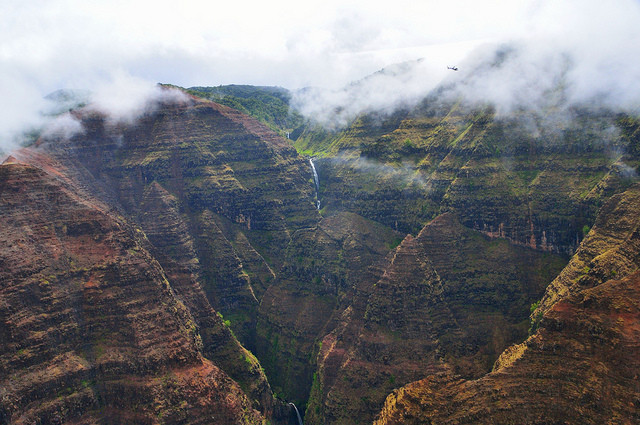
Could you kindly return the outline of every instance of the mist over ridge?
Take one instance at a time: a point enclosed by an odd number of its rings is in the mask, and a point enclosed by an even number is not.
[[[342,128],[360,114],[373,113],[388,115],[401,108],[411,109],[426,101],[461,103],[469,107],[481,107],[489,105],[495,108],[498,117],[507,116],[519,111],[526,111],[533,114],[566,116],[571,108],[578,107],[595,111],[602,109],[636,115],[640,109],[640,68],[626,62],[624,58],[611,52],[587,52],[587,47],[540,41],[521,40],[506,43],[484,44],[476,48],[457,65],[457,70],[446,69],[442,64],[435,65],[425,58],[392,65],[337,90],[325,90],[317,88],[304,89],[294,92],[292,104],[307,117],[330,129]]]
[[[313,2],[306,7],[284,0],[267,5],[254,5],[256,13],[248,16],[236,5],[212,6],[195,0],[178,12],[167,2],[153,3],[141,0],[124,5],[78,5],[75,0],[57,0],[35,7],[11,1],[3,4],[0,85],[4,94],[0,104],[0,146],[7,151],[23,142],[20,135],[27,129],[42,126],[43,96],[62,88],[79,88],[112,94],[111,107],[116,110],[126,103],[133,103],[157,82],[176,84],[184,87],[229,84],[278,85],[297,93],[292,104],[309,117],[334,127],[343,125],[359,113],[415,104],[436,87],[446,87],[450,96],[495,104],[499,114],[523,107],[546,107],[560,99],[568,105],[597,105],[637,113],[640,75],[640,28],[640,5],[634,0],[616,0],[605,4],[592,0],[507,2],[499,0],[480,2],[397,2],[393,7],[357,0],[346,2]],[[500,63],[485,64],[497,51],[508,52]],[[446,69],[456,64],[458,72]]]

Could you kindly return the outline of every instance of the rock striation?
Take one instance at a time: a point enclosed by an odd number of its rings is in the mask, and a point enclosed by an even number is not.
[[[609,279],[624,277],[636,271],[640,265],[640,217],[637,213],[637,209],[640,204],[640,186],[636,184],[623,193],[615,195],[602,207],[592,228],[567,266],[548,287],[538,309],[532,313],[534,319],[548,310],[557,302],[572,294],[577,293],[587,288],[595,286]]]
[[[533,319],[538,331],[523,343],[509,348],[498,359],[492,372],[476,380],[466,380],[449,373],[443,373],[410,384],[394,392],[388,398],[375,424],[422,423],[462,424],[467,423],[505,424],[514,422],[527,424],[562,423],[574,424],[633,423],[639,421],[640,389],[638,383],[640,331],[640,276],[638,272],[635,230],[638,210],[638,187],[634,186],[621,194],[615,196],[603,207],[593,228],[569,264],[549,288]],[[570,276],[576,276],[564,292],[555,290],[564,282],[570,282]],[[577,271],[582,264],[587,264],[585,269]]]
[[[113,226],[75,223],[76,214],[70,212],[60,230],[82,228],[86,239],[128,245],[124,248],[105,248],[100,257],[86,260],[77,268],[78,260],[50,240],[50,235],[31,233],[53,217],[25,214],[21,225],[10,232],[17,239],[4,241],[2,263],[8,276],[13,276],[25,240],[52,250],[57,263],[35,278],[48,282],[68,280],[65,272],[92,283],[96,278],[103,283],[92,289],[99,302],[90,313],[102,319],[110,311],[110,328],[105,337],[84,332],[81,339],[97,340],[90,352],[113,349],[118,362],[135,365],[114,375],[100,375],[91,356],[83,363],[92,379],[66,380],[70,395],[79,391],[78,381],[96,394],[77,414],[84,417],[90,413],[95,420],[118,420],[121,408],[124,422],[175,422],[184,417],[220,418],[221,423],[258,423],[266,418],[275,423],[286,423],[293,410],[283,402],[275,399],[258,359],[238,341],[253,349],[259,300],[272,283],[293,230],[315,223],[319,217],[313,201],[312,175],[305,161],[281,138],[256,121],[229,108],[193,98],[185,98],[177,102],[158,103],[135,121],[116,121],[88,107],[71,113],[83,125],[83,131],[67,139],[51,136],[41,138],[35,146],[17,151],[5,166],[27,167],[73,196],[71,201],[96,206]],[[143,387],[148,382],[168,382],[175,390],[170,401],[157,394],[166,409],[153,405],[151,396],[140,393],[145,401],[96,391],[112,380],[125,383],[135,375]],[[24,197],[7,197],[4,218],[11,221],[13,211],[42,210],[55,215],[65,213],[65,204],[57,201],[27,205],[48,189],[42,185],[28,186],[30,180],[23,176],[8,181],[25,185]],[[8,277],[4,282],[8,292],[2,298],[3,338],[21,338],[24,334],[10,330],[15,321],[8,312],[28,302],[14,299],[14,291],[34,302],[42,304],[40,286],[21,290],[18,283]],[[15,415],[25,409],[19,400],[25,397],[37,404],[45,403],[46,390],[31,398],[25,386],[9,389],[2,413],[7,421],[20,423]],[[137,365],[151,362],[126,342],[136,333],[123,325],[131,321],[152,339],[143,345],[159,358],[151,370]],[[172,375],[173,355],[193,370],[184,380],[158,381],[159,371]],[[52,331],[58,327],[66,328],[66,314],[34,314]],[[66,418],[68,408],[54,403],[57,408],[32,414],[46,421],[58,416]],[[3,379],[14,380],[25,371],[13,359],[4,370]],[[86,315],[85,305],[69,304],[75,321],[101,321]],[[47,363],[58,351],[34,357],[33,364],[54,367]],[[185,328],[187,342],[174,343],[170,331]],[[9,345],[3,361],[14,352],[26,355],[31,350]],[[164,299],[137,280],[164,287]],[[85,256],[97,250],[91,245],[73,247]],[[33,264],[44,264],[39,249],[34,249]],[[202,391],[192,398],[187,381]],[[120,275],[133,257],[135,269]],[[41,343],[49,351],[59,338]],[[24,320],[34,320],[27,308],[23,309]],[[127,294],[134,290],[138,297],[128,301]],[[160,312],[166,308],[169,315],[163,320]],[[207,366],[198,373],[195,363]],[[150,394],[160,391],[149,385]],[[113,305],[100,300],[105,296]],[[62,231],[51,227],[50,233]],[[83,297],[73,292],[74,299]]]
[[[612,194],[621,192],[632,184],[635,169],[639,163],[637,144],[637,121],[606,112],[596,113],[582,110],[568,111],[525,111],[498,116],[491,107],[471,107],[442,100],[435,96],[414,110],[393,115],[385,120],[373,114],[356,119],[349,128],[332,136],[321,139],[312,146],[319,152],[329,152],[328,156],[317,161],[322,181],[321,195],[326,211],[351,211],[401,231],[416,234],[429,221],[445,211],[456,212],[463,225],[493,237],[509,239],[512,243],[540,250],[572,255],[596,217],[598,210]]]
[[[489,106],[472,107],[432,97],[416,109],[358,117],[346,131],[324,131],[287,114],[285,90],[241,87],[196,90],[252,113],[280,134],[237,110],[188,95],[162,96],[130,119],[117,119],[88,106],[69,112],[83,130],[66,138],[47,131],[33,146],[15,152],[0,169],[0,423],[298,423],[292,400],[310,425],[378,423],[631,423],[637,421],[637,373],[638,209],[640,197],[633,168],[640,164],[639,121],[626,116],[588,110],[517,111],[500,117]],[[313,156],[320,179],[321,210],[316,209],[316,189],[310,164],[281,135],[290,129],[297,148]]]
[[[389,255],[372,282],[360,286],[352,304],[343,314],[336,328],[324,337],[318,357],[318,366],[307,414],[307,423],[327,424],[336,423],[365,423],[373,420],[389,392],[419,378],[444,372],[476,377],[484,375],[505,348],[527,337],[529,305],[541,296],[547,284],[566,262],[561,257],[516,246],[505,240],[495,240],[461,225],[454,214],[446,213],[430,222],[416,237],[409,235]]]
[[[293,235],[284,265],[276,281],[263,296],[259,312],[257,332],[257,353],[269,376],[274,390],[292,400],[304,411],[316,368],[315,359],[321,339],[339,323],[344,310],[348,308],[355,294],[363,284],[368,286],[369,266],[382,262],[391,245],[399,238],[399,234],[381,225],[351,213],[341,213],[321,220],[316,228],[302,229]]]
[[[0,268],[0,399],[0,421],[4,423],[61,423],[65,422],[100,423],[107,418],[113,423],[204,423],[215,418],[222,423],[259,424],[264,419],[236,382],[202,354],[202,341],[192,315],[171,286],[161,266],[149,253],[149,243],[141,232],[110,207],[89,197],[38,168],[16,162],[0,165],[0,220],[2,224]]]
[[[538,333],[527,340],[523,345],[505,352],[505,365],[498,364],[497,370],[476,381],[467,381],[444,374],[413,383],[391,394],[375,424],[507,424],[511,423],[532,424],[564,423],[569,424],[602,424],[635,423],[640,420],[638,405],[640,401],[638,342],[640,338],[639,319],[640,274],[636,273],[621,280],[610,280],[598,286],[570,296],[554,305],[545,315]]]
[[[132,122],[116,122],[90,108],[74,111],[76,118],[82,123],[84,132],[69,139],[57,140],[42,138],[36,148],[20,152],[25,161],[36,161],[40,151],[45,153],[63,166],[68,177],[135,221],[153,243],[153,254],[176,282],[176,286],[198,286],[212,306],[223,315],[240,340],[253,349],[256,316],[260,299],[275,277],[274,269],[279,269],[292,233],[295,229],[313,226],[319,218],[313,202],[312,172],[303,158],[278,135],[253,119],[228,107],[190,97],[178,101],[153,105],[148,112]]]

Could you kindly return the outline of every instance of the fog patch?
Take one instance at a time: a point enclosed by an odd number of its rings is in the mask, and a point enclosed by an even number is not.
[[[390,66],[351,84],[341,89],[333,90],[317,88],[307,88],[294,92],[291,102],[291,106],[312,120],[332,130],[343,128],[359,115],[374,112],[379,115],[391,114],[397,109],[415,106],[426,94],[438,85],[447,71],[437,64],[424,59],[420,59]]]
[[[111,81],[99,85],[91,92],[89,108],[105,115],[110,123],[115,124],[121,123],[131,124],[144,115],[152,113],[157,109],[159,105],[170,103],[182,103],[190,101],[188,96],[178,89],[166,88],[150,82],[124,74],[118,73]]]
[[[74,116],[71,113],[67,112],[53,118],[44,128],[42,133],[42,137],[47,140],[56,139],[69,139],[74,136],[83,132],[83,128],[81,122]]]
[[[40,111],[46,107],[47,103],[43,98],[39,96],[36,88],[27,84],[21,84],[18,79],[7,78],[6,73],[0,72],[0,90],[3,99],[0,103],[1,107],[8,103],[8,107],[2,107],[0,115],[0,152],[7,153],[19,147],[27,141],[31,139],[31,134],[38,131],[46,121]]]
[[[349,167],[363,174],[369,175],[373,179],[384,181],[393,182],[394,186],[414,187],[428,192],[432,188],[430,183],[414,164],[407,162],[393,164],[383,163],[373,159],[361,156],[355,156],[347,152],[343,152],[337,156],[327,159],[335,165]]]
[[[339,90],[321,91],[316,89],[300,92],[292,104],[307,116],[331,128],[347,126],[357,115],[374,111],[388,112],[398,107],[411,106],[428,95],[445,102],[461,102],[468,106],[493,105],[498,117],[505,117],[524,112],[535,114],[540,118],[536,124],[551,127],[557,124],[552,120],[571,120],[574,108],[598,109],[636,114],[640,111],[640,28],[640,2],[629,0],[616,0],[612,4],[591,0],[568,0],[564,2],[531,2],[522,16],[520,29],[496,33],[494,38],[477,47],[460,63],[446,63],[439,57],[392,66]],[[448,70],[454,64],[459,71]]]
[[[117,134],[114,138],[114,143],[118,146],[122,145],[122,135],[117,133],[122,125],[130,125],[143,116],[154,112],[162,105],[190,102],[190,98],[180,90],[164,87],[141,80],[124,76],[119,76],[113,80],[99,85],[93,91],[85,90],[60,90],[46,97],[51,102],[40,112],[40,136],[44,142],[54,142],[61,139],[69,139],[84,132],[81,120],[83,115],[96,113],[104,117],[106,126],[111,128]]]

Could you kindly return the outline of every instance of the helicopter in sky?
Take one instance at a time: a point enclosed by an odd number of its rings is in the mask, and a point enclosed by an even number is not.
[[[447,70],[448,69],[455,71],[458,71],[458,67],[454,66],[451,67],[447,66]]]

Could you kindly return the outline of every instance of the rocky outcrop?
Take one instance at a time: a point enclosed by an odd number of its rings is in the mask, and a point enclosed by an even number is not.
[[[316,228],[302,229],[293,235],[284,266],[275,283],[271,285],[263,297],[260,305],[257,334],[257,352],[276,392],[295,402],[304,411],[316,367],[315,358],[320,340],[339,323],[343,310],[348,307],[355,293],[369,276],[368,267],[382,261],[389,248],[397,239],[399,235],[386,227],[351,213],[343,213],[322,219]]]
[[[457,373],[466,377],[479,376],[487,372],[505,348],[514,343],[524,340],[528,335],[530,305],[538,300],[547,286],[566,264],[566,257],[537,251],[518,246],[505,239],[490,238],[461,224],[455,214],[445,213],[433,220],[418,234],[417,239],[427,254],[443,283],[443,295],[457,323],[464,331],[464,336],[460,342],[465,347],[465,355],[449,360]]]
[[[269,264],[277,268],[282,262],[291,232],[295,229],[313,226],[319,218],[313,200],[312,174],[307,162],[282,138],[255,120],[230,108],[210,102],[189,98],[183,101],[157,105],[148,113],[131,123],[123,122],[115,124],[107,117],[88,109],[75,112],[85,131],[68,140],[40,139],[38,146],[74,172],[74,178],[87,186],[100,186],[99,195],[119,204],[130,214],[137,217],[145,213],[139,205],[154,181],[176,198],[179,213],[188,215],[208,210],[225,218],[241,229]]]
[[[637,271],[638,257],[636,227],[639,202],[637,185],[614,197],[602,209],[592,230],[567,266],[549,287],[540,307],[533,314],[534,329],[538,331],[521,344],[510,347],[498,359],[492,372],[476,380],[467,381],[448,372],[409,384],[389,396],[376,424],[411,423],[470,423],[505,424],[514,422],[526,424],[561,423],[577,424],[634,423],[639,420],[640,392],[638,381],[640,330],[637,325],[640,314],[640,275]]]
[[[318,217],[312,198],[311,173],[306,162],[277,135],[251,119],[228,108],[208,102],[189,99],[181,102],[157,105],[135,122],[116,122],[90,109],[73,112],[85,130],[70,139],[41,139],[36,146],[18,151],[10,162],[21,161],[37,166],[90,202],[103,205],[129,226],[135,223],[149,259],[160,267],[176,298],[188,311],[202,345],[198,355],[221,369],[223,374],[235,382],[250,402],[249,412],[256,410],[273,421],[287,420],[291,409],[283,403],[275,400],[263,370],[255,356],[238,342],[230,327],[249,348],[254,349],[256,317],[259,300],[272,282],[292,230],[315,223]],[[109,260],[118,263],[119,258]]]
[[[580,111],[559,111],[557,117],[536,110],[499,117],[489,108],[466,108],[457,103],[440,106],[429,105],[380,124],[372,117],[367,127],[364,118],[356,120],[350,128],[315,147],[318,151],[327,150],[333,155],[317,161],[322,184],[320,194],[326,211],[351,211],[401,231],[416,234],[427,222],[443,212],[455,212],[464,225],[493,237],[509,239],[512,243],[540,250],[572,255],[595,219],[599,207],[613,194],[625,190],[632,182],[639,159],[635,140],[625,129],[634,126],[612,114]],[[442,104],[438,99],[429,99],[435,105]]]
[[[162,265],[168,278],[178,297],[189,309],[198,327],[203,344],[203,353],[208,359],[212,360],[241,385],[242,389],[249,395],[256,408],[270,414],[273,410],[272,394],[265,375],[252,353],[243,347],[227,327],[222,324],[221,315],[212,308],[211,304],[226,306],[219,298],[214,285],[208,285],[211,274],[219,275],[226,273],[229,278],[225,287],[232,291],[235,300],[242,291],[230,284],[235,276],[242,273],[240,262],[233,254],[232,249],[222,250],[199,248],[197,252],[185,218],[179,213],[177,200],[155,181],[145,192],[140,207],[143,212],[140,218],[141,226],[146,229],[145,235],[152,244],[150,250]],[[241,281],[248,289],[253,305],[243,306],[242,314],[248,315],[255,311],[256,302],[246,279]],[[214,238],[225,240],[221,235],[215,224],[207,215],[203,214],[208,223],[200,228],[215,229]],[[221,258],[218,263],[210,261],[211,250]],[[208,237],[195,232],[199,244]],[[251,327],[246,334],[240,334],[248,338],[252,332]],[[247,324],[237,320],[236,326]],[[227,241],[225,247],[231,245]]]
[[[0,377],[0,419],[6,423],[60,423],[65,422],[100,423],[106,419],[115,423],[202,423],[215,417],[220,423],[261,423],[263,419],[238,384],[202,354],[202,341],[192,314],[173,289],[160,265],[149,253],[149,242],[115,210],[35,167],[18,163],[0,165],[0,219],[2,225],[0,265]]]
[[[527,337],[529,305],[540,297],[546,285],[566,262],[561,257],[516,246],[505,240],[494,240],[461,225],[454,215],[447,213],[430,222],[416,237],[409,236],[390,254],[377,279],[360,287],[361,293],[354,295],[354,303],[343,314],[337,327],[323,339],[318,358],[318,366],[306,419],[307,423],[327,424],[336,423],[368,423],[375,417],[389,392],[416,379],[443,372],[463,374],[468,377],[479,377],[486,373],[501,352],[511,344]]]
[[[313,423],[366,423],[387,394],[398,385],[411,381],[413,376],[421,376],[426,368],[434,372],[444,367],[442,363],[446,354],[442,348],[441,339],[458,340],[460,330],[442,296],[442,283],[423,249],[413,237],[409,236],[392,252],[382,275],[371,290],[363,314],[356,305],[351,311],[346,312],[345,323],[323,339],[319,360],[320,365],[317,377],[316,399],[310,409],[317,409],[311,417]]]
[[[613,196],[601,209],[599,215],[592,228],[567,266],[549,286],[537,310],[533,312],[532,316],[534,320],[548,310],[557,302],[572,294],[578,293],[584,289],[595,286],[608,279],[624,277],[636,271],[640,266],[640,216],[637,212],[640,207],[640,185],[635,185],[623,193]]]
[[[587,422],[605,418],[636,419],[626,405],[635,402],[637,388],[629,387],[629,370],[611,371],[619,360],[637,366],[618,351],[619,346],[633,351],[636,329],[624,321],[635,316],[634,299],[617,299],[615,291],[633,298],[636,284],[638,187],[630,187],[638,160],[637,123],[631,119],[575,111],[576,121],[537,126],[540,115],[518,114],[497,118],[490,108],[464,109],[458,104],[403,111],[388,117],[371,115],[360,118],[346,132],[297,139],[312,152],[315,143],[329,143],[330,156],[316,159],[323,210],[317,210],[311,167],[285,140],[259,122],[225,106],[185,96],[177,101],[155,104],[136,120],[119,122],[88,107],[71,112],[84,129],[70,138],[43,136],[35,146],[16,152],[2,168],[7,184],[0,187],[0,218],[7,233],[1,237],[0,341],[10,341],[0,354],[0,422],[216,422],[225,423],[286,422],[292,409],[272,395],[296,402],[309,424],[370,423],[392,391],[380,421],[498,421],[561,421],[562,416],[534,416],[560,390],[561,404],[582,406],[566,410]],[[532,337],[519,345],[528,335],[530,309],[584,237],[583,244],[564,272],[553,282],[533,316]],[[623,408],[606,400],[622,388],[628,391]],[[604,141],[602,128],[616,128]],[[603,341],[615,348],[609,351],[593,341]],[[582,375],[590,380],[588,386],[579,386]]]
[[[638,384],[640,329],[640,274],[636,273],[621,280],[613,280],[570,296],[555,304],[545,315],[538,333],[527,340],[523,345],[505,353],[505,365],[477,381],[467,381],[445,374],[428,378],[408,385],[390,395],[375,425],[436,423],[443,424],[543,424],[554,423],[577,424],[630,424],[640,422],[640,388]]]

